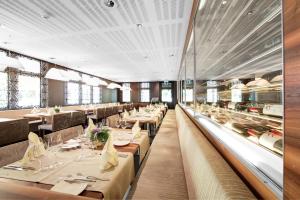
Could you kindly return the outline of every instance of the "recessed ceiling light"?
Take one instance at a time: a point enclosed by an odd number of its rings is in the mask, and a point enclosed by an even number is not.
[[[136,24],[137,28],[141,28],[143,25],[141,23],[137,23],[139,24]]]
[[[253,15],[254,11],[255,10],[252,10],[248,11],[247,15]]]
[[[224,0],[222,1],[222,5],[224,5],[228,3],[226,2],[228,1]]]
[[[45,12],[46,13],[43,13],[39,16],[42,18],[46,20],[47,20],[52,16],[50,14]]]
[[[174,54],[170,54],[169,57],[174,57]]]

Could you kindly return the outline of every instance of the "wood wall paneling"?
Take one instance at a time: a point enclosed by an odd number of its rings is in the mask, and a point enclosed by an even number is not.
[[[48,81],[48,106],[51,107],[55,106],[56,105],[64,105],[64,90],[65,84],[64,82],[50,79]]]
[[[284,44],[284,87],[285,91],[284,98],[285,109],[284,128],[284,169],[284,199],[300,199],[300,128],[299,124],[300,120],[300,48],[300,0],[283,0]]]

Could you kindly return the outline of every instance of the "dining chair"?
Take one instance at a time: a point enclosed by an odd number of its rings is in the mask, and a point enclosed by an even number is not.
[[[73,111],[75,112],[71,112],[71,120],[70,127],[71,127],[79,125],[84,125],[86,121],[86,116],[84,112],[82,111]]]
[[[40,136],[42,136],[42,137],[47,133],[49,133],[64,129],[69,128],[71,125],[71,112],[66,112],[68,113],[59,113],[52,115],[51,123],[49,124],[43,124],[39,126]]]
[[[6,121],[0,122],[0,147],[22,141],[26,140],[28,136],[29,130],[29,128],[28,119],[23,118],[25,119],[17,119]]]
[[[23,141],[0,147],[0,167],[2,167],[6,165],[17,161],[21,159],[25,153],[28,146],[28,140],[24,140],[26,141]]]

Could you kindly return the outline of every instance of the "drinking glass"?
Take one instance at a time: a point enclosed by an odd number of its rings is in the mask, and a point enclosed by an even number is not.
[[[126,129],[127,128],[127,124],[126,120],[122,120],[121,123],[121,127],[122,129]]]
[[[120,128],[121,126],[121,119],[118,119],[116,122],[115,126],[117,127],[115,128]]]

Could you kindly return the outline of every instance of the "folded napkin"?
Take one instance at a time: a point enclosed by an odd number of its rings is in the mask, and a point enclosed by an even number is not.
[[[138,119],[132,128],[133,139],[136,139],[141,137],[141,128],[139,126],[139,121]]]
[[[40,140],[39,138],[35,133],[31,132],[30,132],[28,136],[29,145],[25,153],[21,162],[22,162],[22,165],[28,164],[28,163],[36,158],[41,156],[45,154],[45,149],[43,144]]]
[[[125,110],[123,114],[123,117],[124,119],[129,117],[129,113]]]
[[[132,112],[132,116],[136,116],[137,112],[135,108],[134,108]]]
[[[108,140],[107,140],[100,157],[101,163],[101,169],[103,170],[107,170],[118,165],[118,153],[116,149],[115,149],[113,145],[113,141],[112,134],[109,133],[109,135]]]
[[[38,111],[36,107],[34,107],[31,111],[32,114],[36,114]]]
[[[93,130],[97,128],[93,122],[91,118],[89,118],[88,122],[88,126],[85,130],[85,134],[89,136],[90,136],[90,135],[92,131]]]

